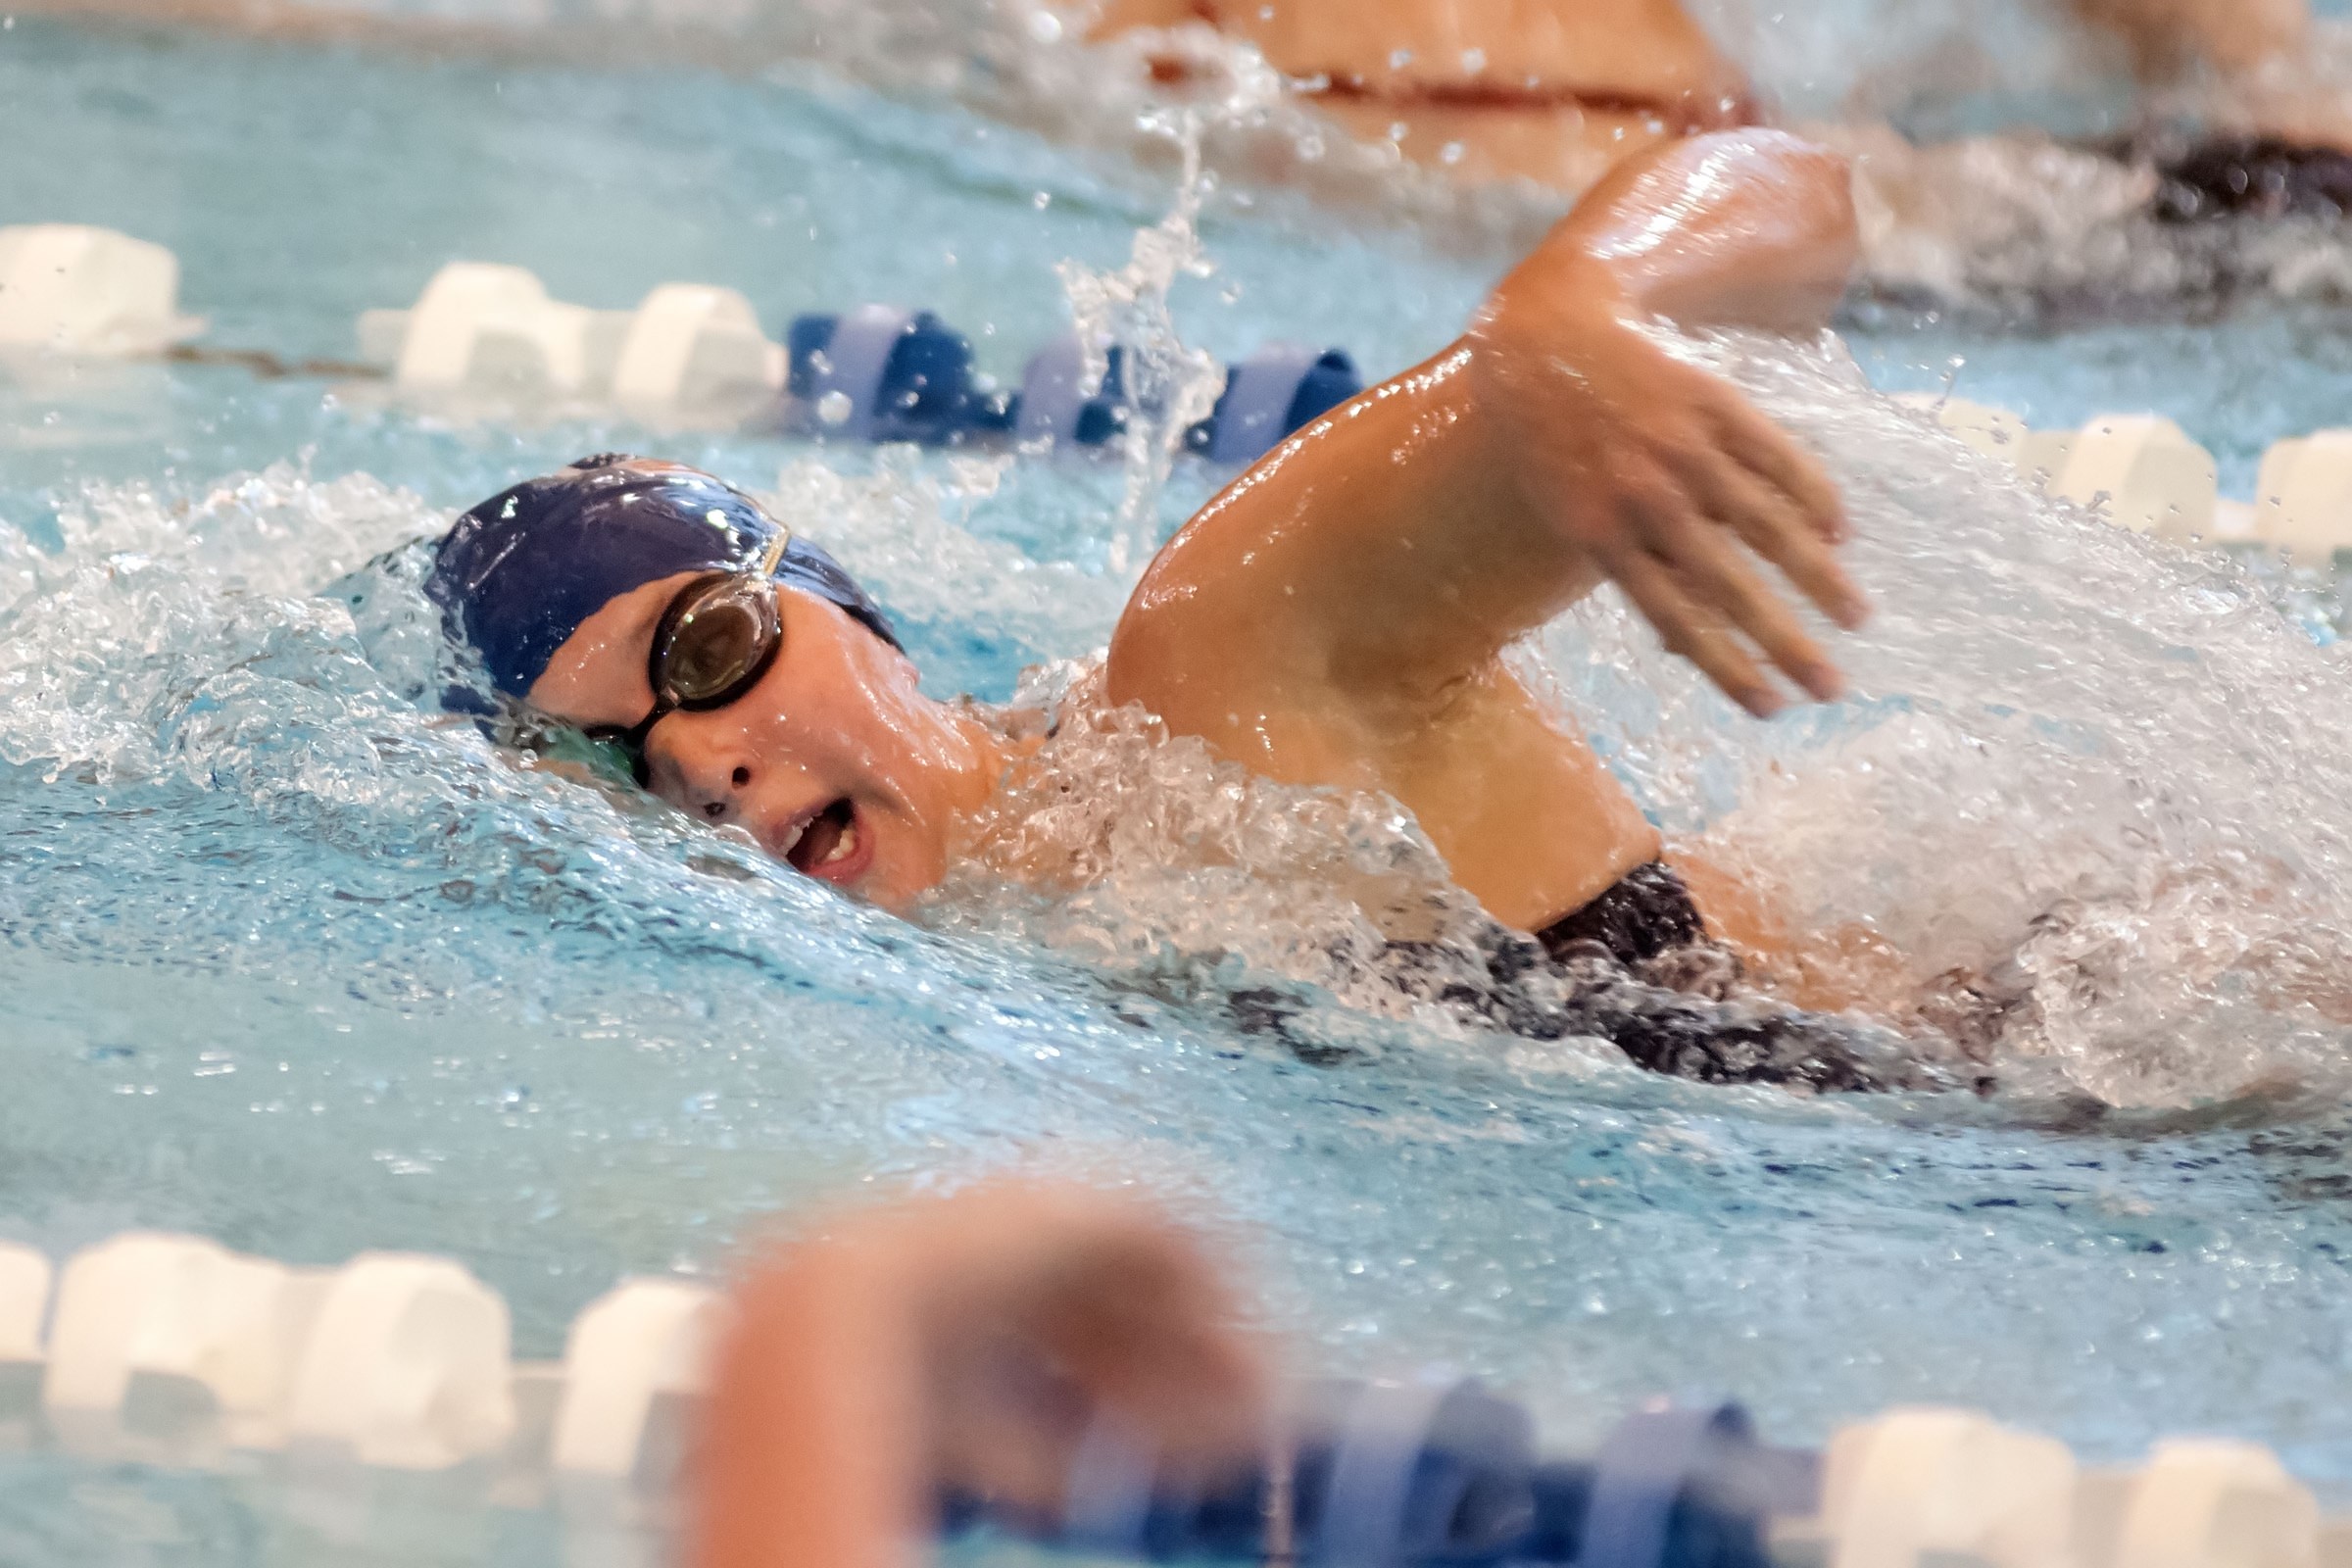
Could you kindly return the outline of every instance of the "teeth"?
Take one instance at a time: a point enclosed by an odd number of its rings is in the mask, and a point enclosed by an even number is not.
[[[805,835],[808,824],[805,822],[792,829],[791,833],[780,845],[775,853],[778,858],[787,857],[796,849],[798,844]]]
[[[835,845],[820,863],[829,864],[840,860],[854,853],[858,846],[858,836],[857,828],[853,824],[842,832]]]

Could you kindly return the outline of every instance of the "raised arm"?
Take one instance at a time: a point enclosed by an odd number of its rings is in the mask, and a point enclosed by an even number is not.
[[[1750,130],[1690,140],[1619,167],[1498,287],[1467,336],[1474,408],[1526,524],[1579,550],[1625,590],[1673,650],[1692,659],[1736,701],[1763,715],[1783,701],[1748,651],[1753,648],[1818,699],[1837,695],[1838,674],[1745,554],[1768,561],[1835,620],[1857,625],[1867,607],[1832,554],[1845,533],[1841,501],[1818,465],[1725,382],[1672,360],[1647,333],[1655,324],[1749,326],[1793,333],[1820,330],[1842,295],[1857,250],[1848,171],[1839,157],[1776,131]]]
[[[1782,702],[1741,638],[1818,697],[1837,693],[1838,673],[1744,553],[1770,561],[1834,617],[1858,621],[1864,606],[1830,551],[1844,526],[1837,494],[1817,466],[1726,382],[1672,359],[1646,332],[1658,321],[1817,329],[1842,293],[1855,243],[1846,169],[1836,156],[1776,132],[1748,129],[1672,143],[1616,170],[1496,288],[1472,329],[1437,358],[1345,406],[1246,472],[1172,539],[1141,584],[1111,648],[1111,695],[1134,700],[1284,776],[1313,776],[1227,724],[1250,682],[1290,681],[1288,698],[1375,705],[1438,693],[1484,667],[1512,639],[1557,614],[1607,575],[1617,578],[1673,648],[1696,661],[1731,696],[1761,714]]]

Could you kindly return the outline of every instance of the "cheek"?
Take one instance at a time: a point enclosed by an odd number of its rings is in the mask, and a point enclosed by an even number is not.
[[[929,761],[920,710],[890,684],[853,667],[842,669],[801,693],[774,715],[778,743],[803,747],[833,761],[889,783],[911,782]]]

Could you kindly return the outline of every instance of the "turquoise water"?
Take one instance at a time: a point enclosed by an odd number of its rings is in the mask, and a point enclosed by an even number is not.
[[[1222,996],[1264,975],[1262,912],[1299,903],[1280,876],[1215,878],[1143,847],[1096,896],[1016,910],[970,891],[911,925],[854,906],[656,808],[526,773],[419,708],[419,606],[379,581],[356,613],[327,585],[511,478],[602,446],[652,446],[822,505],[807,526],[875,581],[937,687],[1006,696],[1023,666],[1099,647],[1125,587],[1104,564],[1121,475],[1104,466],[825,455],[754,436],[681,439],[588,422],[466,424],[339,388],[185,367],[14,366],[0,375],[0,1232],[63,1252],[128,1225],[182,1228],[302,1262],[390,1246],[456,1253],[510,1297],[523,1353],[553,1354],[568,1315],[624,1270],[710,1271],[757,1216],[878,1179],[943,1180],[1009,1159],[1120,1170],[1200,1209],[1243,1249],[1304,1364],[1357,1369],[1442,1359],[1524,1393],[1561,1442],[1585,1441],[1656,1390],[1732,1389],[1786,1442],[1900,1399],[1976,1402],[2113,1459],[2185,1427],[2266,1440],[2321,1484],[2352,1482],[2352,1418],[2329,1391],[2352,1357],[2342,1030],[2276,998],[2352,950],[2352,710],[2340,670],[2244,578],[2049,510],[1815,359],[1757,355],[1740,371],[1852,484],[1881,622],[1849,645],[1857,700],[1764,729],[1743,725],[1599,606],[1544,641],[1564,692],[1659,818],[1751,858],[1809,915],[1869,922],[1936,962],[1984,961],[2053,907],[2090,910],[2037,948],[2049,1023],[2001,1095],[1816,1102],[1654,1080],[1577,1049],[1324,1003],[1309,1021],[1346,1058],[1318,1067],[1235,1025]],[[1154,170],[822,75],[753,79],[381,56],[20,22],[0,35],[0,219],[105,222],[174,246],[213,343],[343,354],[359,309],[405,303],[448,256],[524,263],[566,299],[618,307],[673,276],[741,287],[767,319],[876,296],[939,308],[1003,374],[1065,318],[1055,263],[1113,268],[1171,198]],[[2241,468],[2267,439],[2329,421],[2347,384],[2326,318],[2254,311],[2200,325],[2020,339],[1939,324],[1875,326],[1853,350],[1885,385],[1934,384],[1964,354],[1963,394],[2010,397],[2049,422],[2156,400]],[[1171,307],[1187,337],[1229,355],[1276,334],[1343,344],[1383,373],[1446,341],[1502,259],[1271,194],[1209,209],[1210,276],[1181,282]],[[40,1560],[341,1561],[282,1491],[68,1468],[0,1459],[15,1536]],[[550,1549],[543,1521],[465,1529],[417,1556],[505,1561]],[[1212,476],[1182,469],[1157,506],[1163,527],[1205,494]]]

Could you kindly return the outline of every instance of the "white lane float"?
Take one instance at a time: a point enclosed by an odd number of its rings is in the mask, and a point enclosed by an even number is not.
[[[1900,405],[1932,415],[1942,428],[1971,448],[2021,466],[2032,434],[2025,418],[2008,409],[1932,393],[1899,394],[1894,401]]]
[[[2183,545],[2202,541],[2213,533],[2219,499],[2218,470],[2214,458],[2168,417],[2153,414],[2097,416],[2080,428],[2048,483],[2049,493],[2087,506],[2099,506],[2117,525]]]
[[[505,1300],[455,1260],[415,1254],[367,1252],[331,1276],[298,1364],[287,1418],[289,1441],[339,1454],[364,1465],[414,1471],[439,1470],[502,1453],[517,1427],[509,1312]]]
[[[357,325],[361,360],[387,371],[396,389],[412,395],[610,403],[633,418],[655,425],[737,425],[781,396],[787,375],[786,351],[765,337],[748,299],[736,290],[693,283],[664,283],[653,289],[633,311],[600,311],[555,299],[535,273],[518,266],[454,261],[435,273],[411,309],[364,311]]]
[[[2338,550],[2352,549],[2352,429],[2334,428],[2277,443],[2265,453],[2258,475],[2254,511],[2256,536],[2286,554],[2299,564],[2316,567],[2330,566]]]
[[[180,266],[167,247],[105,228],[78,224],[45,223],[0,227],[0,351],[34,351],[80,357],[134,357],[157,354],[203,331],[203,320],[181,315],[176,304]]]
[[[2017,462],[2021,472],[2046,488],[2067,464],[2079,434],[2073,429],[2034,429],[2030,432],[2020,449]]]
[[[738,291],[717,286],[671,282],[654,288],[628,318],[612,376],[612,397],[624,413],[650,424],[705,419],[735,422],[782,394],[787,378],[786,350],[765,338],[752,304]]]
[[[671,1491],[682,1458],[686,1417],[707,1387],[710,1358],[728,1316],[726,1298],[706,1288],[676,1280],[639,1279],[625,1282],[585,1308],[573,1322],[564,1358],[565,1382],[554,1425],[549,1462],[568,1502],[609,1507],[619,1490],[657,1498]]]
[[[325,1290],[320,1274],[231,1252],[211,1241],[184,1236],[132,1232],[84,1250],[70,1260],[58,1284],[42,1398],[51,1426],[70,1446],[88,1453],[200,1462],[227,1447],[270,1448],[281,1444],[294,1361]]]
[[[2069,1559],[2076,1463],[2064,1444],[2005,1427],[1980,1411],[1937,1407],[1896,1408],[1870,1422],[1839,1429],[1824,1453],[1821,1516],[1791,1532],[1832,1568],[2075,1568]]]
[[[2085,1512],[2080,1538],[2082,1568],[2319,1568],[2320,1515],[2313,1494],[2291,1478],[2275,1454],[2258,1445],[2216,1440],[2180,1439],[2158,1444],[2145,1467],[2127,1479],[2115,1507]]]
[[[361,319],[362,354],[383,358],[387,349],[393,381],[403,392],[592,399],[602,397],[609,387],[628,319],[626,313],[598,312],[553,299],[539,278],[525,268],[457,261],[437,270],[413,308],[403,313],[369,313]]]

